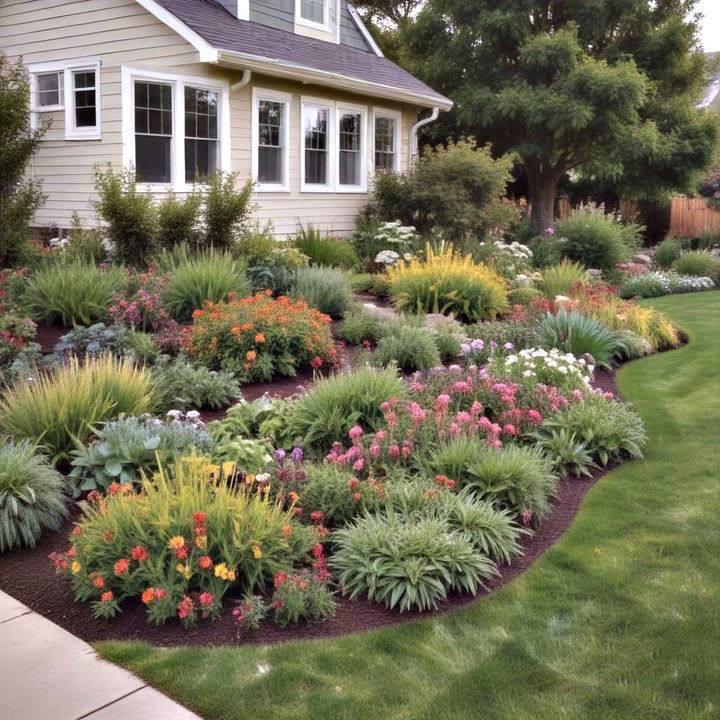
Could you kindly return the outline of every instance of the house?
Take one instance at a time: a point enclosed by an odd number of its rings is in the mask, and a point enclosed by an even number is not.
[[[241,182],[254,177],[258,220],[272,220],[277,233],[293,233],[300,222],[341,233],[348,232],[359,209],[366,203],[375,169],[403,171],[408,165],[421,116],[424,124],[453,103],[384,57],[353,6],[344,0],[4,0],[0,1],[0,48],[11,60],[21,56],[30,73],[33,122],[48,128],[32,166],[33,176],[42,181],[48,200],[36,218],[35,225],[68,228],[73,210],[92,223],[95,164],[135,167],[140,187],[146,192],[188,192],[194,181],[215,170],[237,171]]]
[[[708,74],[708,84],[705,89],[699,107],[710,108],[720,112],[720,68],[718,65],[720,62],[720,53],[707,53],[708,63],[710,70]]]

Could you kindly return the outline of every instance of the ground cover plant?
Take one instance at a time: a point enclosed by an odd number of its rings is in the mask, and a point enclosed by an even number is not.
[[[718,641],[716,629],[718,560],[712,544],[715,509],[708,478],[716,475],[716,462],[707,449],[713,443],[719,381],[711,368],[720,349],[714,328],[720,320],[720,292],[653,300],[691,335],[690,344],[679,351],[654,356],[624,367],[619,374],[620,390],[647,422],[649,440],[644,461],[629,463],[611,473],[590,492],[570,530],[529,571],[490,596],[454,615],[324,642],[300,642],[276,646],[248,645],[236,648],[155,648],[145,643],[102,642],[101,654],[126,666],[209,718],[240,718],[250,711],[273,717],[297,717],[309,713],[362,719],[370,697],[376,717],[473,716],[479,704],[499,718],[587,717],[589,707],[596,717],[647,717],[658,712],[681,717],[702,714],[719,691],[720,668],[712,651]],[[398,661],[419,647],[425,648],[410,671]],[[259,664],[272,669],[259,680],[255,669]],[[202,678],[197,675],[198,664],[209,669]],[[691,575],[701,581],[700,586],[686,582]],[[698,666],[698,653],[710,660]],[[688,621],[672,616],[671,606]]]

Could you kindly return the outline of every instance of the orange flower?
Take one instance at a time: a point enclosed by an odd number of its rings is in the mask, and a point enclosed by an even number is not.
[[[204,314],[204,311],[200,309],[197,309],[192,312],[192,318],[194,319],[200,317]]]
[[[149,605],[155,597],[155,589],[151,587],[142,592],[141,599],[143,604]]]
[[[206,555],[200,557],[198,561],[199,567],[202,569],[212,569],[213,565],[212,559]]]
[[[110,602],[112,601],[114,596],[112,591],[107,591],[103,593],[102,592],[101,598],[100,598],[102,602]]]
[[[256,358],[256,352],[251,350],[246,352],[246,359],[251,362],[255,360]]]
[[[129,569],[129,561],[125,558],[121,558],[115,562],[114,566],[114,570],[115,574],[119,576],[127,573]]]
[[[112,539],[113,535],[112,531],[108,530],[107,530],[103,532],[103,540],[106,542],[110,542]]]
[[[104,587],[105,583],[103,577],[99,575],[98,575],[94,577],[93,582],[94,587],[98,588],[99,589]]]
[[[149,556],[147,550],[142,546],[137,546],[132,549],[131,554],[132,559],[139,562],[143,562],[147,560]]]
[[[175,550],[180,548],[185,545],[185,540],[183,536],[173,536],[168,543],[168,547]]]
[[[256,343],[261,344],[265,342],[265,336],[263,333],[260,333],[256,334],[254,339]]]
[[[71,532],[71,536],[76,537],[81,536],[82,534],[82,527],[78,525],[76,525]]]
[[[291,535],[292,531],[292,526],[288,525],[287,525],[283,527],[283,533],[285,538],[287,538]]]

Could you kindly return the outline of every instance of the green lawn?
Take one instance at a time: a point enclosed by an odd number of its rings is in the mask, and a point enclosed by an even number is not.
[[[375,718],[502,718],[507,720],[573,718],[638,720],[642,718],[719,718],[720,709],[720,291],[654,299],[652,305],[669,313],[692,338],[686,347],[629,364],[620,371],[619,388],[645,418],[651,440],[645,461],[629,462],[605,478],[588,495],[575,522],[561,542],[515,582],[452,617],[428,620],[358,636],[269,647],[164,650],[137,643],[104,643],[98,647],[104,656],[129,668],[208,719]]]

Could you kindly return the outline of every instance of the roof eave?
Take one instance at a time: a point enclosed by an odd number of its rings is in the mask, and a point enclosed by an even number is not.
[[[229,50],[217,49],[217,59],[208,61],[226,67],[248,69],[263,73],[294,80],[307,84],[317,84],[350,91],[364,95],[413,104],[422,107],[436,107],[445,111],[452,109],[453,102],[442,96],[427,95],[388,85],[367,81],[337,73],[320,70],[282,60],[253,55]]]

